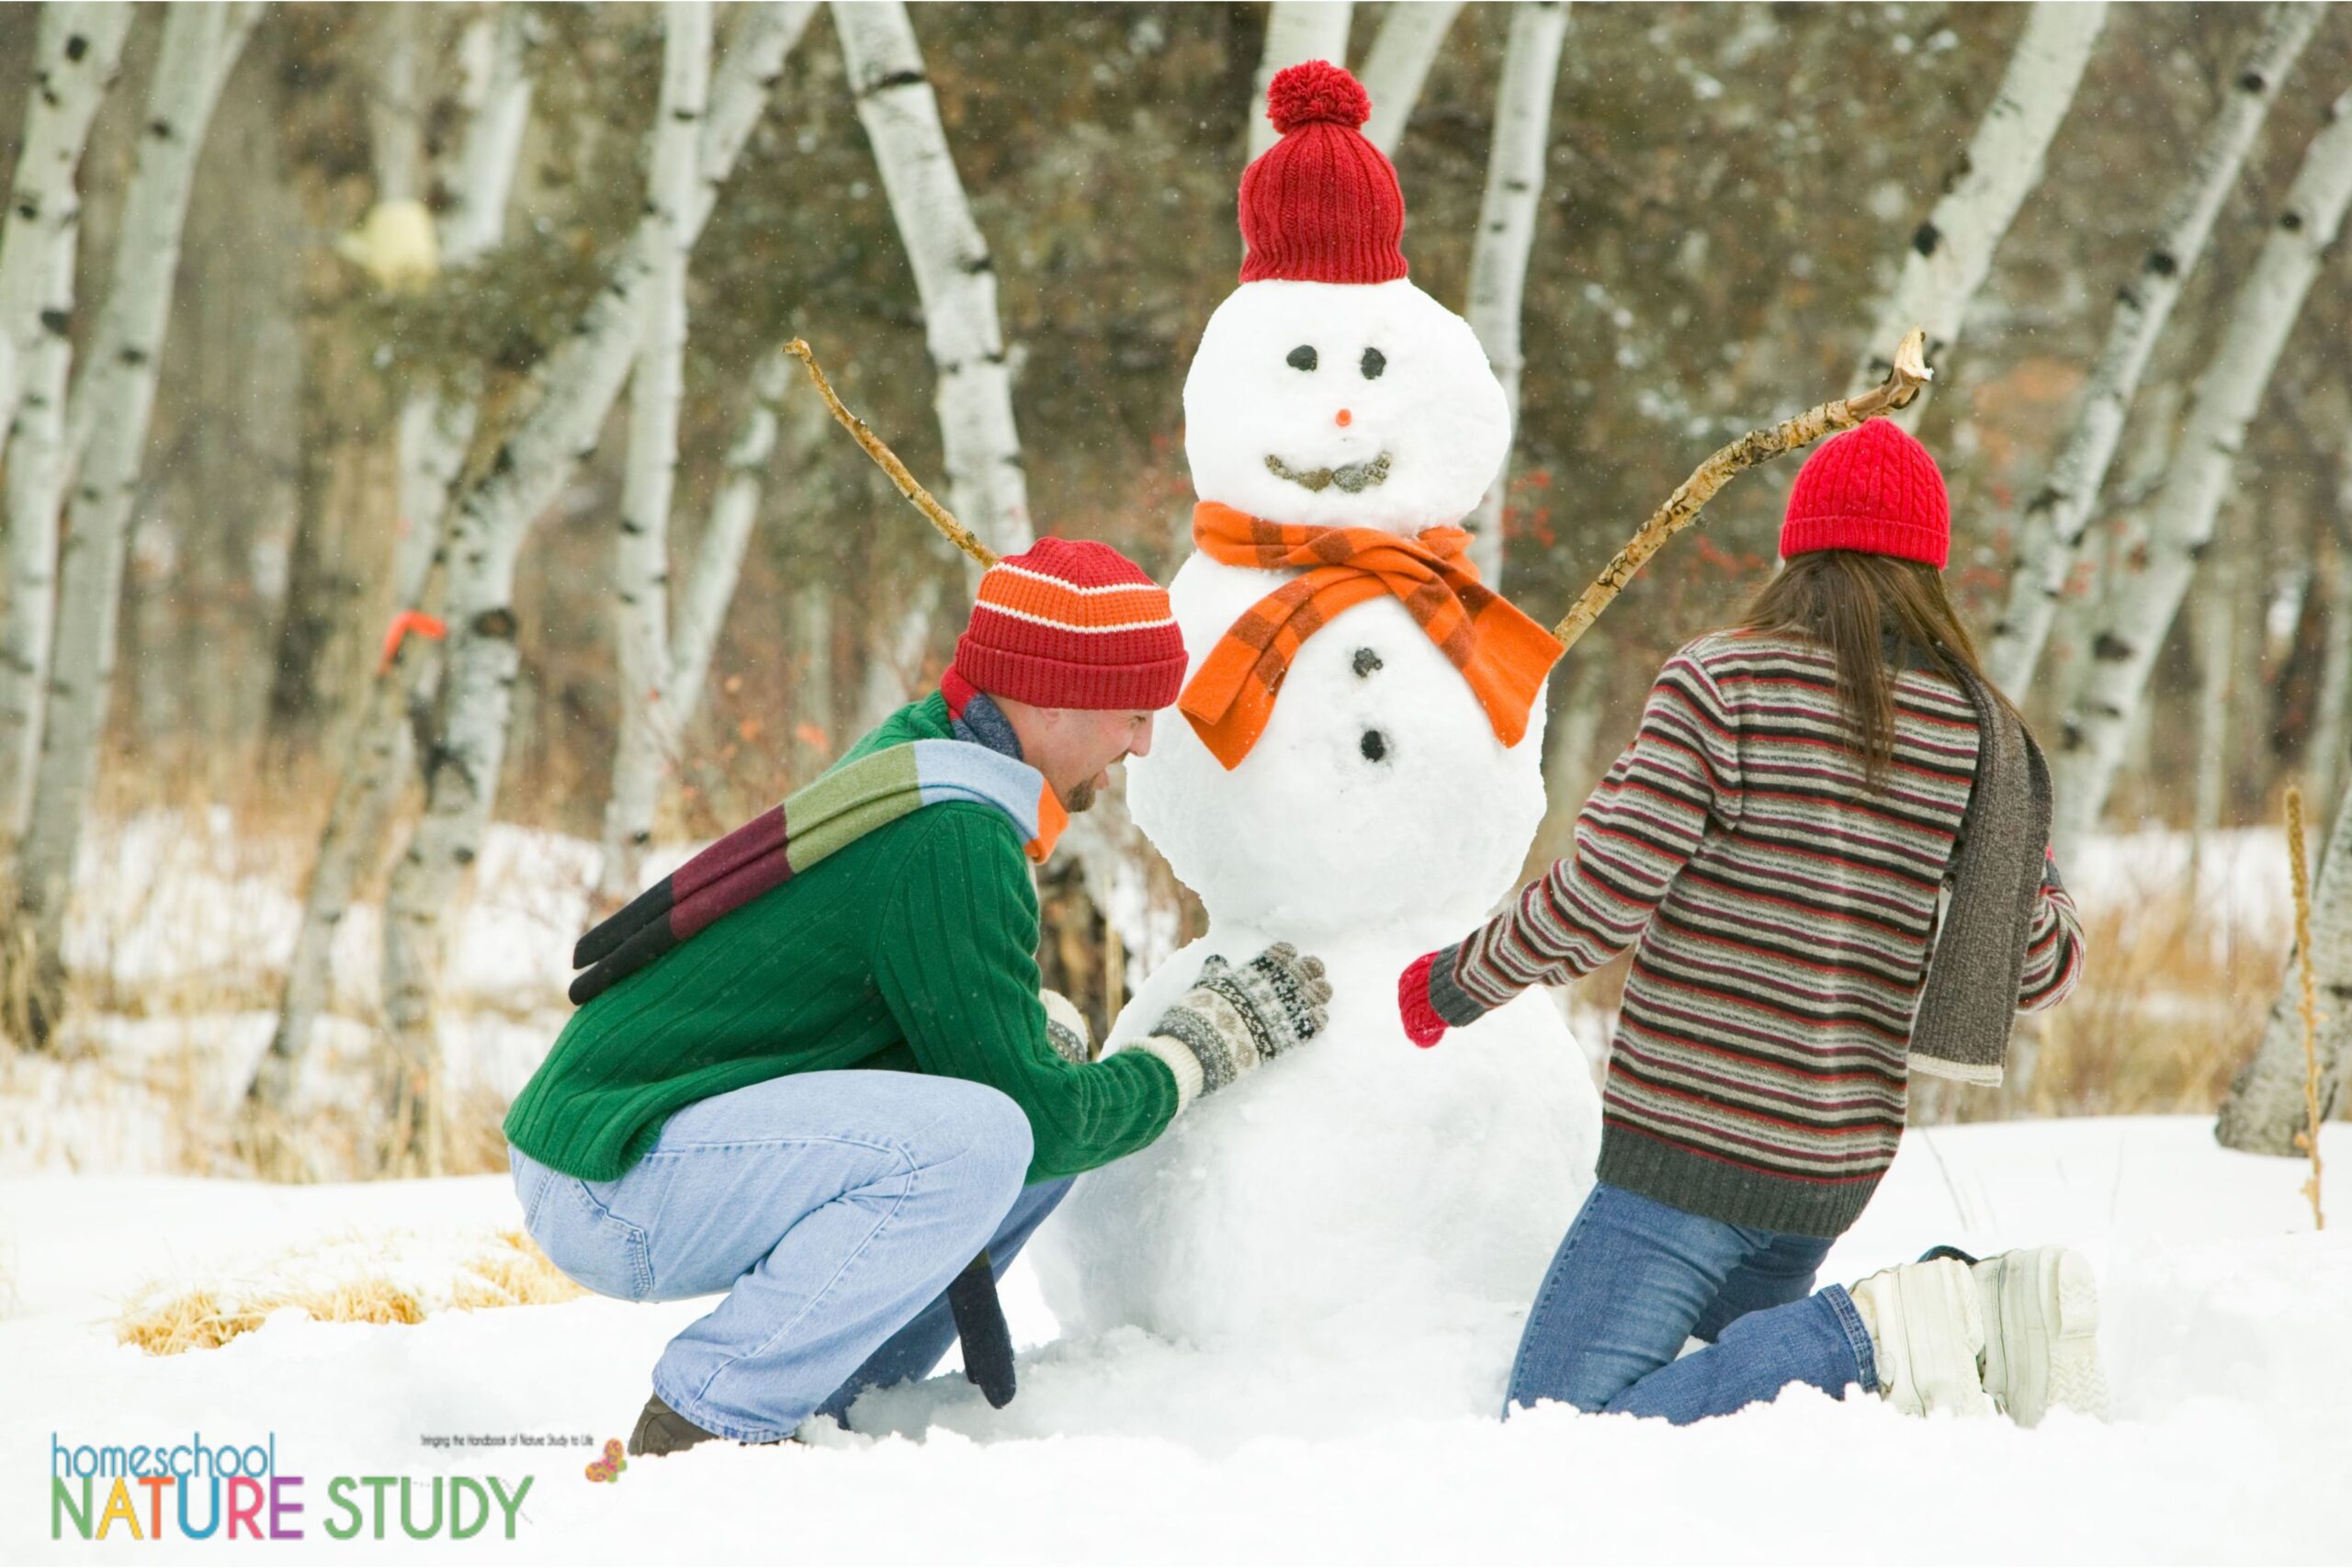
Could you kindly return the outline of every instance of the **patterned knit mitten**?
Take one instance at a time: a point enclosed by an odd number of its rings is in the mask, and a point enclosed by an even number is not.
[[[1260,1065],[1312,1037],[1327,1024],[1331,988],[1319,959],[1301,955],[1292,944],[1282,942],[1237,967],[1219,955],[1209,957],[1194,987],[1163,1015],[1144,1047],[1162,1056],[1178,1075],[1181,1098],[1189,1100],[1192,1075],[1171,1048],[1180,1046],[1197,1065],[1197,1093],[1214,1092]]]
[[[1085,1065],[1096,1059],[1090,1027],[1084,1016],[1068,998],[1049,988],[1040,990],[1040,1000],[1046,1013],[1047,1042],[1058,1055],[1075,1065]]]

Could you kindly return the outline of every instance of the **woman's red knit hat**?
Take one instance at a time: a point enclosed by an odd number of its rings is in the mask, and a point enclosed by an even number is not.
[[[1925,447],[1889,419],[1876,417],[1822,444],[1804,463],[1791,491],[1779,545],[1783,560],[1812,551],[1840,549],[1884,555],[1945,568],[1949,556],[1951,529],[1947,489],[1937,465]]]
[[[1166,592],[1120,552],[1100,542],[1046,537],[1023,554],[1003,558],[984,572],[970,620],[957,645],[950,677],[989,694],[1045,707],[1156,710],[1177,701],[1188,659]]]
[[[1313,61],[1284,68],[1273,76],[1268,89],[1268,114],[1282,138],[1246,168],[1239,187],[1239,224],[1247,247],[1240,282],[1277,279],[1371,285],[1406,276],[1408,269],[1400,246],[1406,209],[1391,161],[1359,132],[1371,111],[1367,92],[1349,72],[1327,61]]]

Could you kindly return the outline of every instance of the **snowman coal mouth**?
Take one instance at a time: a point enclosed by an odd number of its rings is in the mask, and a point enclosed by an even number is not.
[[[1344,493],[1356,493],[1384,482],[1390,470],[1391,456],[1385,451],[1369,461],[1331,468],[1295,470],[1272,453],[1265,457],[1266,468],[1276,477],[1317,492],[1335,486]]]

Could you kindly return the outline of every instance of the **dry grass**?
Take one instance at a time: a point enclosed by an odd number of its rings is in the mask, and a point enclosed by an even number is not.
[[[116,1324],[119,1343],[135,1345],[150,1355],[174,1355],[195,1349],[215,1348],[257,1328],[274,1313],[293,1306],[320,1321],[414,1325],[426,1315],[414,1293],[381,1279],[363,1279],[328,1290],[259,1294],[232,1303],[208,1288],[187,1292],[124,1314]]]
[[[584,1293],[583,1289],[556,1269],[537,1244],[518,1229],[500,1232],[494,1248],[467,1263],[468,1277],[461,1277],[452,1291],[452,1305],[460,1310],[522,1305],[550,1304],[576,1299]]]
[[[1985,1120],[2007,1116],[2205,1113],[2216,1111],[2232,1077],[2254,1051],[2282,975],[2288,945],[2283,933],[2271,940],[2218,941],[2193,892],[2187,890],[2164,899],[2096,913],[2085,919],[2089,958],[2083,981],[2064,1004],[2024,1026],[2041,1032],[2039,1060],[2029,1092],[2020,1100],[2012,1092],[1962,1096],[1960,1120]]]
[[[139,1301],[125,1308],[116,1322],[117,1340],[159,1357],[217,1348],[257,1328],[274,1313],[295,1307],[317,1322],[414,1325],[436,1310],[470,1310],[557,1303],[583,1295],[582,1289],[560,1272],[528,1236],[517,1230],[499,1232],[489,1249],[468,1261],[445,1291],[432,1297],[379,1275],[366,1275],[325,1285],[263,1287],[230,1295],[206,1287]]]

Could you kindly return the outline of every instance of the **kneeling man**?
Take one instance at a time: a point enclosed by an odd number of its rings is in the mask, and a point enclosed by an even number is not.
[[[968,1268],[1001,1270],[1080,1173],[1145,1146],[1192,1100],[1316,1033],[1330,994],[1319,964],[1281,944],[1238,966],[1213,959],[1202,980],[1140,1045],[1095,1061],[1076,1010],[1039,990],[1039,913],[1027,863],[1044,860],[1069,812],[1087,809],[1114,762],[1148,752],[1155,711],[1176,701],[1187,660],[1165,592],[1108,546],[1048,538],[989,569],[942,689],[890,716],[822,777],[702,853],[581,942],[574,1015],[503,1124],[528,1232],[568,1276],[606,1296],[649,1302],[724,1292],[724,1300],[667,1345],[629,1449],[660,1454],[718,1438],[756,1444],[786,1438],[813,1412],[841,1416],[863,1390],[929,1373],[956,1335],[945,1291]]]

